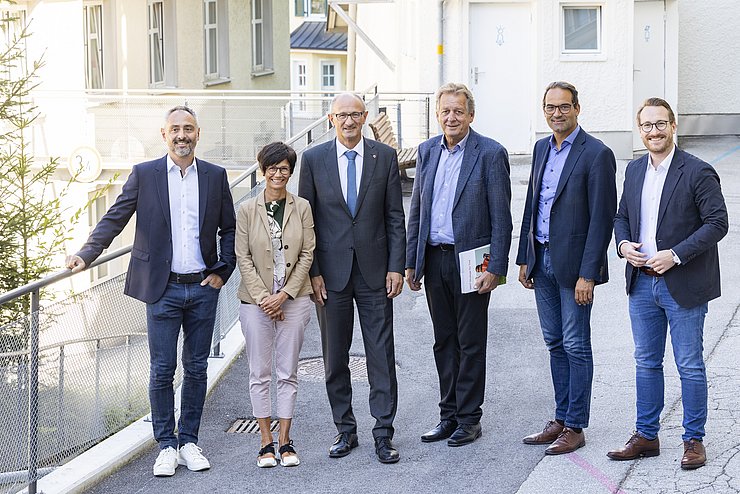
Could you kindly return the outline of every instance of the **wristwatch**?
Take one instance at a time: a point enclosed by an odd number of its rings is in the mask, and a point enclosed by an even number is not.
[[[681,264],[681,260],[680,259],[675,252],[671,249],[670,251],[672,255],[673,262],[677,265],[679,265]]]

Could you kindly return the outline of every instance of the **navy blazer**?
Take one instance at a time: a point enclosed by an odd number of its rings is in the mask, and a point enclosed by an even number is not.
[[[667,174],[660,200],[656,233],[657,250],[673,250],[682,262],[664,273],[665,282],[671,295],[681,307],[691,308],[716,298],[721,295],[719,260],[717,244],[728,232],[728,217],[718,175],[711,165],[677,148]],[[639,242],[641,196],[648,160],[647,154],[628,164],[625,174],[624,189],[614,223],[615,238],[617,247],[623,241]],[[626,269],[626,290],[629,295],[637,276],[637,268],[627,262]]]
[[[348,284],[355,256],[364,280],[370,288],[376,290],[384,287],[388,271],[403,273],[405,241],[404,215],[397,155],[393,148],[373,140],[364,138],[363,165],[354,217],[350,214],[340,183],[336,145],[336,139],[316,146],[302,154],[298,195],[308,200],[313,211],[316,246],[310,277],[322,275],[327,290],[340,291]]]
[[[98,223],[86,242],[77,254],[89,266],[125,227],[133,214],[137,213],[135,236],[124,290],[125,294],[147,303],[153,303],[160,299],[166,288],[171,270],[172,252],[171,224],[167,172],[167,155],[159,159],[135,165],[115,202]],[[225,168],[197,159],[199,192],[200,248],[208,273],[217,273],[226,283],[236,264],[234,248],[235,234],[235,211]],[[220,241],[220,256],[217,251],[216,240],[218,234]]]
[[[504,147],[494,140],[483,136],[470,129],[465,148],[453,203],[452,221],[456,258],[459,267],[459,253],[491,243],[491,257],[486,271],[500,275],[507,275],[508,257],[512,235],[510,167],[507,152]],[[441,154],[442,134],[426,141],[419,146],[409,217],[406,257],[406,267],[415,269],[415,280],[419,281],[424,276],[425,256],[431,225],[431,211],[435,178]]]
[[[564,287],[574,288],[579,277],[594,280],[596,284],[606,283],[608,279],[608,265],[607,254],[617,202],[616,183],[616,160],[610,148],[581,128],[573,143],[560,177],[550,213],[549,244],[552,267],[558,284]],[[534,147],[531,171],[523,216],[516,265],[527,265],[526,276],[530,279],[536,260],[535,249],[538,206],[543,175],[549,155],[549,136],[537,141]]]

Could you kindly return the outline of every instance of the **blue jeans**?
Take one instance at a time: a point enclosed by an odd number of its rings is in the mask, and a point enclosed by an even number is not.
[[[216,312],[219,290],[196,283],[182,284],[168,283],[165,293],[157,302],[147,305],[147,322],[150,357],[150,370],[149,393],[154,436],[162,450],[167,447],[177,448],[190,442],[197,444],[201,416],[207,388],[207,370]],[[178,339],[181,326],[183,333],[182,363],[184,372],[181,397],[181,415],[178,423],[179,439],[175,435],[174,392],[173,383],[177,362]]]
[[[675,360],[681,382],[683,410],[683,440],[700,439],[706,434],[704,428],[707,417],[707,382],[703,354],[703,326],[708,307],[707,303],[691,308],[685,308],[678,305],[668,291],[664,278],[656,278],[640,273],[629,295],[629,308],[635,349],[637,406],[636,430],[650,440],[658,436],[660,415],[664,405],[664,384],[663,363],[668,326],[670,326],[671,341]]]
[[[544,340],[549,351],[551,371],[556,405],[555,418],[564,422],[566,426],[576,428],[586,428],[589,422],[593,374],[593,360],[590,336],[591,332],[590,323],[591,305],[578,305],[575,300],[575,288],[560,286],[555,278],[551,262],[549,249],[537,243],[536,252],[536,263],[532,273],[535,286],[535,298]]]

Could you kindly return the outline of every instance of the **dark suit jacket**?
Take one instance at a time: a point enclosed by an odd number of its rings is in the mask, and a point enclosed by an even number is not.
[[[483,136],[470,129],[456,187],[452,213],[452,222],[456,254],[491,243],[491,258],[486,270],[501,276],[507,274],[509,249],[511,244],[512,222],[510,209],[511,191],[508,155],[504,147],[494,140]],[[430,220],[435,176],[441,154],[441,135],[427,140],[419,146],[416,171],[409,215],[408,240],[406,255],[406,267],[415,269],[415,279],[420,281],[424,274],[425,254],[431,226]]]
[[[308,200],[313,211],[316,247],[310,277],[321,275],[328,290],[340,291],[347,285],[352,268],[355,253],[361,273],[369,288],[379,289],[384,287],[387,272],[403,273],[405,240],[404,215],[396,150],[384,144],[365,138],[364,143],[363,166],[354,219],[350,213],[341,189],[336,151],[336,139],[316,146],[303,154],[300,170],[299,195]]]
[[[616,162],[613,152],[599,140],[591,136],[581,128],[573,143],[560,177],[551,210],[549,233],[550,255],[555,278],[560,286],[574,288],[579,277],[594,280],[597,285],[608,281],[608,266],[607,253],[617,201],[616,188]],[[531,276],[536,261],[535,252],[535,238],[539,198],[544,170],[549,154],[549,137],[538,140],[534,147],[531,171],[522,222],[516,265],[527,265],[527,279]]]
[[[679,305],[690,308],[706,302],[720,296],[720,275],[717,243],[728,233],[728,216],[717,173],[709,164],[677,148],[667,174],[660,201],[656,234],[657,250],[673,249],[682,263],[663,273],[668,290]],[[625,175],[624,188],[614,223],[615,237],[617,247],[623,240],[639,242],[641,196],[648,159],[647,154],[628,164]],[[628,295],[637,277],[637,268],[627,263],[626,270],[626,288]]]
[[[124,228],[133,214],[137,213],[135,236],[126,280],[124,293],[145,303],[155,303],[165,291],[171,269],[172,253],[171,225],[167,173],[167,155],[159,159],[135,165],[115,202],[99,222],[77,255],[89,266]],[[226,282],[236,265],[234,249],[235,229],[235,212],[226,172],[222,167],[197,159],[199,192],[200,244],[202,257],[209,273],[216,273]],[[220,237],[220,257],[217,251],[216,234]]]

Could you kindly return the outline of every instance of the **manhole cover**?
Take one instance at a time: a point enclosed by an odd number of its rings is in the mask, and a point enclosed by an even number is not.
[[[259,434],[260,430],[258,422],[256,418],[240,418],[235,420],[235,421],[226,432],[228,433],[232,433],[243,434],[241,433]],[[270,427],[271,432],[279,432],[279,420],[271,420]]]
[[[322,357],[316,357],[299,360],[297,373],[299,381],[324,382],[325,378],[324,366]],[[366,360],[364,356],[350,356],[349,363],[349,367],[352,381],[367,381],[367,373]]]

